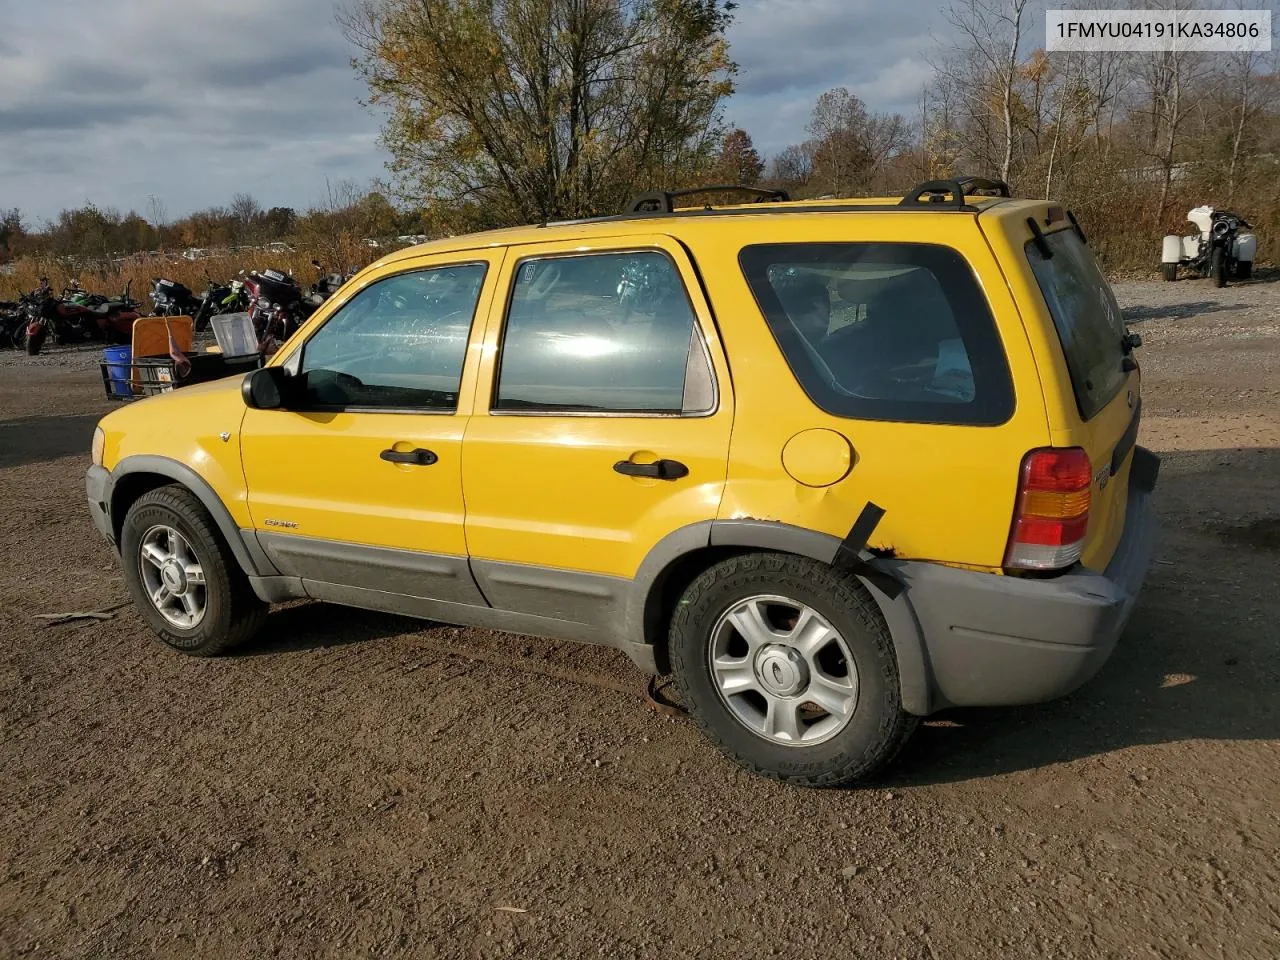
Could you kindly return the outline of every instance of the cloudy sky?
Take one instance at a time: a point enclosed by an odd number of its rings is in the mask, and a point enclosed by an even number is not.
[[[161,199],[170,218],[229,200],[236,191],[251,192],[261,204],[307,207],[324,197],[326,178],[367,180],[382,175],[384,158],[377,144],[377,118],[357,102],[364,91],[348,64],[353,52],[334,23],[330,0],[0,0],[0,209],[18,206],[35,222],[65,207],[93,203],[147,213],[151,195]],[[924,58],[933,44],[925,16],[902,16],[902,0],[741,0],[729,40],[742,72],[726,118],[750,131],[762,152],[771,153],[801,138],[814,98],[825,89],[845,84],[875,109],[913,112],[929,70]],[[935,8],[931,0],[908,0],[922,8]]]

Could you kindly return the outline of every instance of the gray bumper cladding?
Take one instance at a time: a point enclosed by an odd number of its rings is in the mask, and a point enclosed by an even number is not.
[[[1090,679],[1110,656],[1130,616],[1154,553],[1155,523],[1149,492],[1131,483],[1124,532],[1114,556],[1104,573],[1082,570],[1051,579],[1019,578],[972,572],[926,563],[903,563],[899,569],[921,629],[933,677],[934,709],[949,706],[993,706],[1037,703],[1063,696]]]
[[[101,535],[115,546],[114,535],[109,515],[108,488],[111,475],[105,468],[98,466],[91,466],[86,475],[86,492],[90,514],[95,527]]]

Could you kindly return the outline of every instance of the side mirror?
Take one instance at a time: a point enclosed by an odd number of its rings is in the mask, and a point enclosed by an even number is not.
[[[254,409],[282,409],[286,407],[294,385],[288,382],[292,379],[281,366],[259,368],[247,374],[242,382],[242,397],[247,407]]]

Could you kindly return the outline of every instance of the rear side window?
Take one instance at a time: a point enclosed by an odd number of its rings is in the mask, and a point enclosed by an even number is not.
[[[1045,237],[1053,256],[1047,260],[1032,242],[1026,245],[1027,256],[1052,318],[1063,349],[1079,411],[1083,420],[1088,421],[1114,398],[1125,381],[1123,345],[1125,330],[1122,312],[1109,285],[1088,248],[1073,230],[1060,230]]]
[[[739,258],[744,274],[761,310],[796,379],[814,403],[829,414],[856,419],[980,425],[1002,424],[1013,414],[1014,398],[1007,362],[989,306],[967,262],[956,250],[940,245],[908,243],[815,243],[758,245],[742,249]]]
[[[714,389],[709,361],[688,295],[675,264],[666,255],[653,250],[554,257],[526,260],[516,270],[502,343],[493,409],[512,412],[691,414],[708,412],[714,404]]]

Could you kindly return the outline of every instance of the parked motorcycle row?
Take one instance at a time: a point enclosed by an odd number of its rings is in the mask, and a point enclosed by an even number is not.
[[[318,261],[312,261],[319,275],[306,292],[291,274],[273,270],[243,271],[225,285],[206,276],[207,288],[198,296],[184,284],[166,278],[154,277],[149,295],[155,316],[191,316],[196,332],[208,328],[213,317],[231,313],[248,313],[257,337],[259,352],[268,357],[322,304],[356,272],[354,267],[344,274],[327,272]],[[130,298],[128,285],[118,298],[83,292],[75,281],[56,295],[45,277],[39,287],[14,301],[0,301],[0,348],[25,349],[29,355],[38,355],[46,344],[60,345],[92,341],[114,344],[130,344],[133,323],[142,315],[142,304]]]

